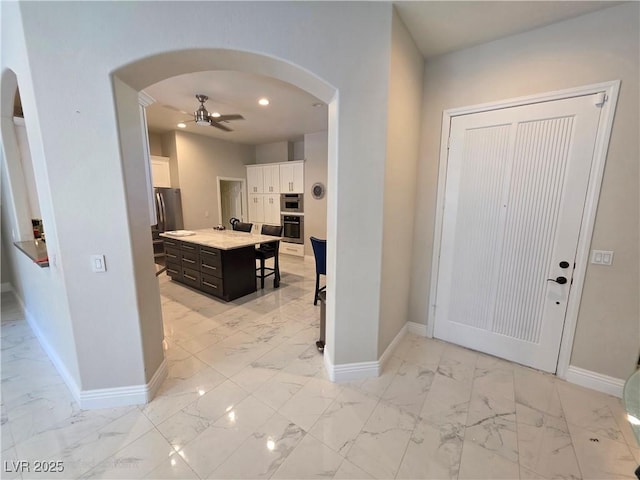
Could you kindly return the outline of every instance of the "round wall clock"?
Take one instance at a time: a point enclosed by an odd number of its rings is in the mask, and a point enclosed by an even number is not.
[[[312,195],[314,199],[321,199],[324,197],[325,191],[325,187],[323,184],[318,182],[313,185],[311,191],[312,189]]]

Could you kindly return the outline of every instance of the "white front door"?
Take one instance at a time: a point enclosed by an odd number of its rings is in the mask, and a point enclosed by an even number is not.
[[[597,94],[452,117],[449,153],[447,167],[440,259],[437,287],[434,335],[438,338],[550,372],[555,373],[570,289],[600,114]]]

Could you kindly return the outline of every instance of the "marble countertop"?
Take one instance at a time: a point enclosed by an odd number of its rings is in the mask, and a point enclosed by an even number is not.
[[[282,240],[283,237],[279,237],[229,230],[224,230],[203,229],[193,231],[193,235],[175,234],[171,232],[163,232],[160,236],[211,247],[223,250],[230,250],[254,245],[264,243]]]
[[[43,268],[49,266],[48,255],[45,242],[41,240],[31,240],[29,241],[14,242],[14,245],[38,265]]]

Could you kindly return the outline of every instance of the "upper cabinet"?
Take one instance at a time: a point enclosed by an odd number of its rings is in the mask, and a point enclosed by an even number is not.
[[[155,156],[151,156],[150,158],[152,174],[152,179],[153,187],[171,187],[170,167],[169,158],[167,157]]]
[[[280,193],[304,193],[304,163],[301,161],[297,161],[293,162],[288,162],[280,164]]]
[[[264,188],[264,167],[255,165],[256,166],[247,166],[247,177],[248,193],[265,193]]]
[[[273,164],[251,165],[247,166],[247,176],[248,194],[262,193],[267,194],[292,193],[304,193],[304,161],[300,160]]]
[[[262,167],[263,171],[263,177],[264,193],[280,193],[280,165],[266,165]]]

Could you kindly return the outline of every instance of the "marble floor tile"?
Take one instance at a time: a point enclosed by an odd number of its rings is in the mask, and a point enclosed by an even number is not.
[[[625,442],[624,437],[612,412],[609,406],[609,398],[607,395],[594,392],[579,386],[566,383],[557,383],[557,387],[560,399],[567,422],[590,431],[597,437],[603,437],[620,442]]]
[[[279,409],[297,393],[309,380],[309,378],[297,375],[293,375],[282,371],[276,371],[276,374],[253,391],[253,395],[274,409]]]
[[[307,434],[297,445],[280,466],[271,478],[276,479],[330,479],[337,475],[344,459],[337,453],[312,436]],[[370,478],[356,475],[358,471],[357,467],[350,469],[345,465],[344,473],[348,474],[348,477],[335,477],[338,478]]]
[[[446,344],[437,340],[431,339],[413,334],[407,334],[399,343],[393,353],[393,355],[409,363],[422,366],[430,370],[435,371],[439,363]]]
[[[134,408],[127,414],[119,418],[60,451],[55,456],[56,461],[63,461],[64,471],[56,473],[49,473],[49,477],[62,479],[77,478],[147,433],[155,427],[139,410]],[[32,463],[43,458],[41,453],[36,454],[32,453],[22,458],[29,459]],[[32,472],[30,475],[23,474],[23,478],[42,478],[40,473]]]
[[[511,480],[519,478],[519,463],[511,461],[502,456],[495,453],[474,443],[465,441],[463,445],[458,479],[463,480],[481,480],[485,479],[490,480],[498,479]]]
[[[346,459],[345,458],[338,469],[333,478],[337,480],[367,480],[373,478],[361,469]]]
[[[13,293],[2,294],[0,396],[2,461],[9,461],[1,478],[45,478],[30,472],[16,472],[11,461],[59,458],[66,466],[65,474],[50,474],[46,478],[326,478],[349,479],[369,478],[552,479],[631,478],[640,458],[640,452],[619,399],[567,383],[554,376],[441,341],[407,334],[388,358],[379,377],[338,384],[331,383],[315,345],[319,332],[320,307],[312,305],[316,269],[313,260],[282,256],[280,289],[266,288],[232,302],[223,302],[189,289],[163,276],[158,277],[163,313],[165,355],[169,374],[149,405],[81,411],[33,333]]]
[[[399,367],[395,376],[381,398],[383,400],[399,407],[409,413],[417,417],[421,410],[432,382],[435,375],[434,371],[422,366],[409,363],[405,361]]]
[[[635,478],[634,471],[638,466],[626,443],[619,442],[611,439],[606,435],[594,434],[594,432],[569,423],[569,429],[583,479],[618,479],[622,478],[631,479]]]
[[[462,452],[464,433],[464,426],[456,423],[434,425],[422,420],[419,420],[412,434],[397,474],[396,478],[403,479],[429,478],[446,479],[457,479],[459,470]]]
[[[545,478],[580,479],[581,475],[568,427],[564,418],[551,415],[520,404],[516,404],[517,418],[518,448],[520,466]]]
[[[290,398],[278,409],[280,413],[301,427],[306,431],[310,430],[313,425],[340,393],[343,388],[339,385],[326,380],[315,378],[311,378]]]
[[[305,435],[304,429],[282,416],[276,413],[269,420],[254,431],[240,447],[211,474],[208,478],[224,479],[229,478],[246,478],[257,479],[270,478],[295,448]]]
[[[252,396],[248,396],[184,446],[178,450],[182,457],[196,473],[201,478],[206,478],[228,459],[257,429],[273,416],[275,411]]]
[[[359,467],[373,477],[382,479],[395,478],[416,422],[415,417],[395,406],[384,402],[379,402],[345,456],[348,460]]]
[[[184,460],[179,453],[174,453],[167,458],[163,460],[156,468],[143,477],[146,479],[156,479],[160,480],[167,479],[183,480],[200,479]]]
[[[216,422],[221,417],[232,410],[243,400],[248,397],[248,393],[230,380],[226,380],[221,384],[197,397],[194,401],[158,425],[158,429],[169,442],[178,450]]]
[[[151,472],[174,453],[173,449],[157,430],[153,429],[108,458],[80,477],[84,479],[95,478],[110,479],[114,478],[129,479],[142,478]]]
[[[319,418],[309,432],[314,437],[344,456],[356,439],[361,430],[378,403],[378,399],[345,387],[336,399]]]

